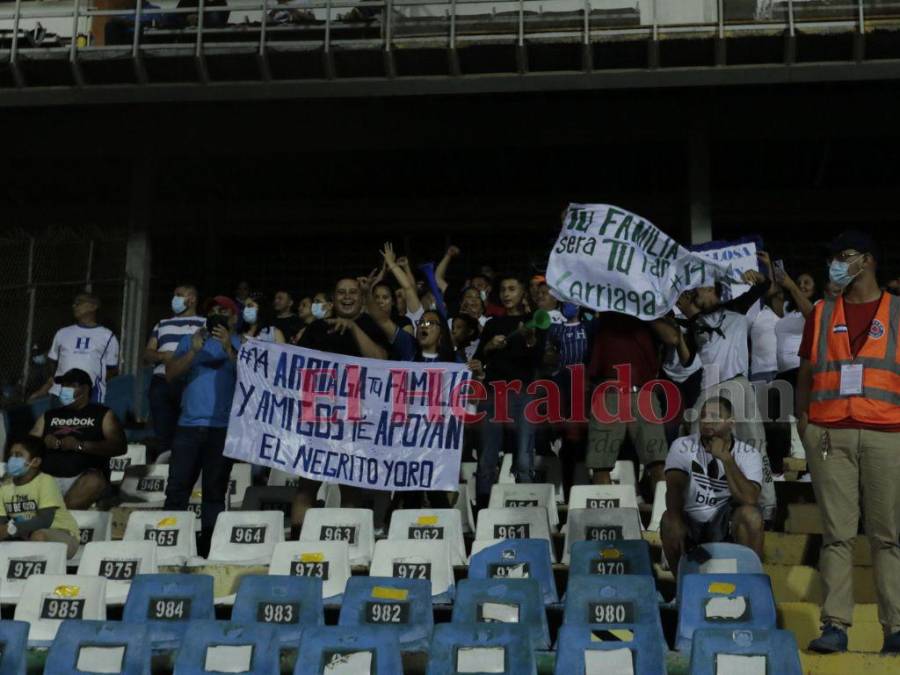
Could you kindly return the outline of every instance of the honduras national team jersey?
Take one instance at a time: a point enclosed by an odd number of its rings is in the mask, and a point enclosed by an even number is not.
[[[57,330],[47,357],[57,362],[55,376],[59,376],[74,368],[80,369],[89,374],[94,384],[92,400],[102,403],[105,399],[106,379],[106,368],[118,368],[119,354],[119,343],[110,329],[102,326],[86,327],[76,324]],[[50,390],[50,394],[58,396],[61,387],[55,383]]]

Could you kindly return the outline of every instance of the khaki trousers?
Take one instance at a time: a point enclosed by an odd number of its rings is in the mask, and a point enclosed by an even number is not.
[[[900,433],[857,429],[826,429],[811,423],[804,432],[803,440],[817,502],[823,518],[824,536],[819,568],[824,582],[825,598],[821,620],[844,627],[851,626],[854,603],[852,575],[853,551],[852,543],[857,534],[862,505],[865,531],[871,546],[880,621],[887,633],[900,632]]]

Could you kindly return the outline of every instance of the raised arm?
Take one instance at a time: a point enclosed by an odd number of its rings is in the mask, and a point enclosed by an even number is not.
[[[446,280],[446,272],[452,259],[460,254],[460,249],[454,245],[450,245],[435,270],[435,277],[439,288],[442,293],[446,291],[448,284]]]
[[[408,312],[415,314],[422,308],[415,285],[414,276],[410,273],[408,274],[399,264],[392,246],[391,242],[386,242],[382,254],[386,268],[392,273],[404,292],[406,299]]]

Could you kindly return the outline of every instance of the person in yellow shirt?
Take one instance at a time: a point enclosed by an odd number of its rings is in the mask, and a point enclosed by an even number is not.
[[[29,436],[12,442],[7,455],[7,475],[0,487],[0,541],[18,540],[58,542],[66,544],[68,558],[74,557],[78,549],[80,536],[77,523],[66,508],[60,491],[54,478],[40,471],[44,447],[42,440]]]

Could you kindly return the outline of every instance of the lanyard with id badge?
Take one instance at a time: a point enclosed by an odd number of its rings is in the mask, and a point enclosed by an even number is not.
[[[862,364],[842,364],[840,374],[840,396],[858,396],[863,394],[863,378],[864,368]],[[820,439],[820,448],[823,459],[827,459],[828,453],[830,446],[830,437],[826,428]]]

